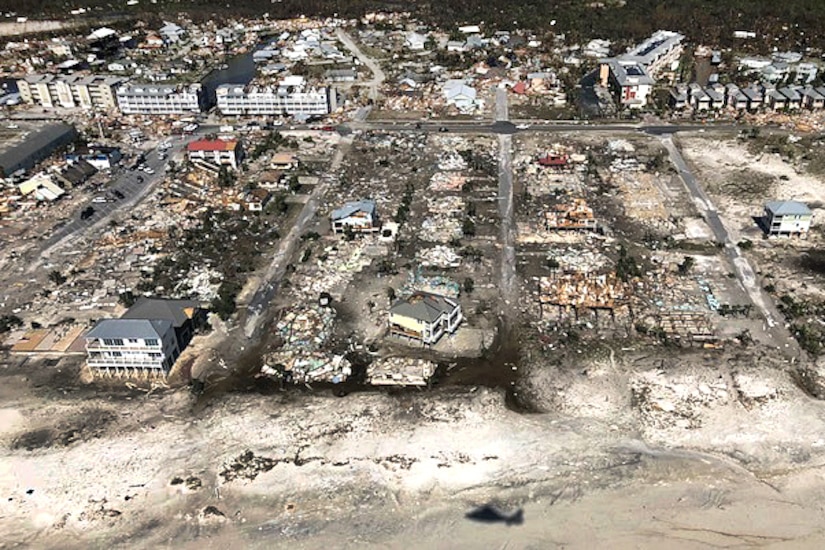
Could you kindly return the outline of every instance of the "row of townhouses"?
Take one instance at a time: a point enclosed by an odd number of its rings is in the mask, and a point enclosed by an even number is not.
[[[200,84],[129,83],[126,78],[109,76],[47,75],[30,75],[18,81],[21,99],[25,102],[51,108],[77,108],[106,111],[118,109],[124,114],[159,115],[201,113],[207,108],[206,92]],[[216,91],[218,110],[225,115],[324,115],[337,110],[337,95],[332,87],[309,88],[302,77],[291,76],[272,87],[261,87],[226,84],[219,87]]]
[[[685,85],[678,85],[670,91],[670,105],[676,109],[692,108],[697,111],[714,110],[726,107],[737,110],[755,111],[761,109],[782,110],[786,109],[793,110],[802,108],[813,109],[825,108],[825,87],[802,86],[788,86],[778,88],[756,84],[741,88],[734,84],[716,84],[704,87],[696,83]]]

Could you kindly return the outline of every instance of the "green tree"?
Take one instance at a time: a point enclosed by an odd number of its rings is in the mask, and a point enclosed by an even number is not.
[[[48,277],[50,281],[54,283],[55,285],[59,286],[66,282],[67,277],[57,270],[54,270],[49,273]]]
[[[691,271],[695,264],[695,259],[690,256],[685,256],[682,263],[678,264],[678,273],[683,276],[688,274]]]
[[[236,283],[224,281],[218,289],[218,295],[212,301],[210,305],[211,311],[218,315],[224,321],[228,320],[237,309],[236,296],[241,287]]]
[[[229,170],[226,165],[222,165],[219,170],[218,175],[218,183],[219,187],[224,188],[228,188],[232,186],[235,182],[236,178],[234,173]]]
[[[476,232],[475,224],[470,217],[465,217],[462,223],[462,232],[464,236],[470,237],[475,236]]]
[[[463,288],[465,292],[465,293],[469,294],[473,292],[474,288],[474,281],[473,279],[468,277],[464,280],[463,284]]]
[[[619,252],[619,258],[616,267],[616,274],[618,278],[624,282],[628,282],[632,278],[641,276],[641,272],[635,259],[629,255],[624,245],[621,245]]]
[[[122,305],[127,308],[131,307],[135,302],[137,298],[132,291],[128,290],[127,291],[120,293],[118,297],[118,302]]]
[[[19,327],[23,325],[22,319],[15,315],[2,315],[0,318],[0,333],[4,333],[9,331],[14,328]]]

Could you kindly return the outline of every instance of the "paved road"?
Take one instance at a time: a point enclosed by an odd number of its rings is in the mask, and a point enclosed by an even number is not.
[[[500,289],[504,303],[503,310],[504,316],[514,320],[517,316],[518,288],[516,272],[515,236],[513,197],[512,144],[512,135],[503,133],[498,135],[499,145],[499,186],[498,190],[499,210],[501,225],[501,246]],[[507,94],[505,89],[498,88],[496,94],[496,115],[497,121],[506,121],[508,116]]]
[[[343,137],[339,144],[330,166],[305,203],[291,230],[282,240],[278,249],[260,282],[258,287],[246,308],[246,319],[242,322],[244,334],[248,340],[254,337],[264,316],[263,315],[277,292],[280,282],[284,276],[286,268],[294,254],[295,250],[300,238],[305,232],[309,223],[315,216],[321,199],[325,194],[330,184],[336,180],[334,175],[353,141],[353,136]]]
[[[373,100],[378,99],[378,92],[381,85],[385,79],[385,75],[378,62],[362,53],[350,35],[342,28],[339,27],[335,29],[338,38],[363,64],[369,68],[373,75],[373,78],[363,85],[370,87],[369,98]]]
[[[699,210],[704,216],[714,235],[716,242],[724,246],[724,250],[733,267],[737,277],[753,304],[758,308],[765,320],[765,332],[770,335],[775,345],[796,348],[796,343],[782,323],[777,321],[783,318],[776,309],[771,298],[764,292],[749,262],[742,254],[737,244],[733,242],[715,205],[690,170],[672,139],[672,135],[662,135],[661,140]]]
[[[606,132],[640,132],[652,135],[674,134],[680,132],[705,130],[710,131],[742,131],[746,126],[728,125],[707,126],[689,125],[663,125],[649,126],[622,123],[610,124],[594,124],[532,120],[508,121],[500,116],[507,116],[507,112],[499,113],[498,100],[495,113],[497,121],[492,123],[488,120],[429,120],[417,122],[406,122],[386,120],[377,120],[349,123],[341,126],[351,130],[400,131],[421,131],[434,132],[444,128],[448,131],[459,133],[495,133],[499,134],[532,133]],[[524,129],[518,129],[515,124],[529,126]]]

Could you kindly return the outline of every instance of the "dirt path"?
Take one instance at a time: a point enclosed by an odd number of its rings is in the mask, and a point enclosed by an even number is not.
[[[337,147],[331,163],[305,203],[291,230],[282,240],[277,252],[267,269],[246,309],[247,314],[243,324],[243,331],[246,338],[252,339],[260,325],[261,320],[265,318],[265,311],[274,297],[285,274],[286,266],[290,263],[299,239],[305,232],[308,225],[313,219],[317,211],[320,201],[335,178],[335,175],[352,143],[352,136],[348,136],[341,139]]]

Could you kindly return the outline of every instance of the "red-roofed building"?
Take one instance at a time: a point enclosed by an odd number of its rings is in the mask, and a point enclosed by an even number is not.
[[[525,94],[527,90],[527,86],[526,82],[522,81],[520,81],[512,87],[512,91],[516,94],[521,95]]]
[[[563,169],[568,167],[569,158],[567,154],[562,154],[548,153],[547,155],[538,159],[538,164],[545,167],[550,167],[558,169]]]
[[[203,139],[191,142],[187,146],[187,150],[188,158],[193,162],[198,160],[203,161],[219,166],[226,166],[231,168],[237,170],[243,155],[241,143],[237,140],[209,139]]]

